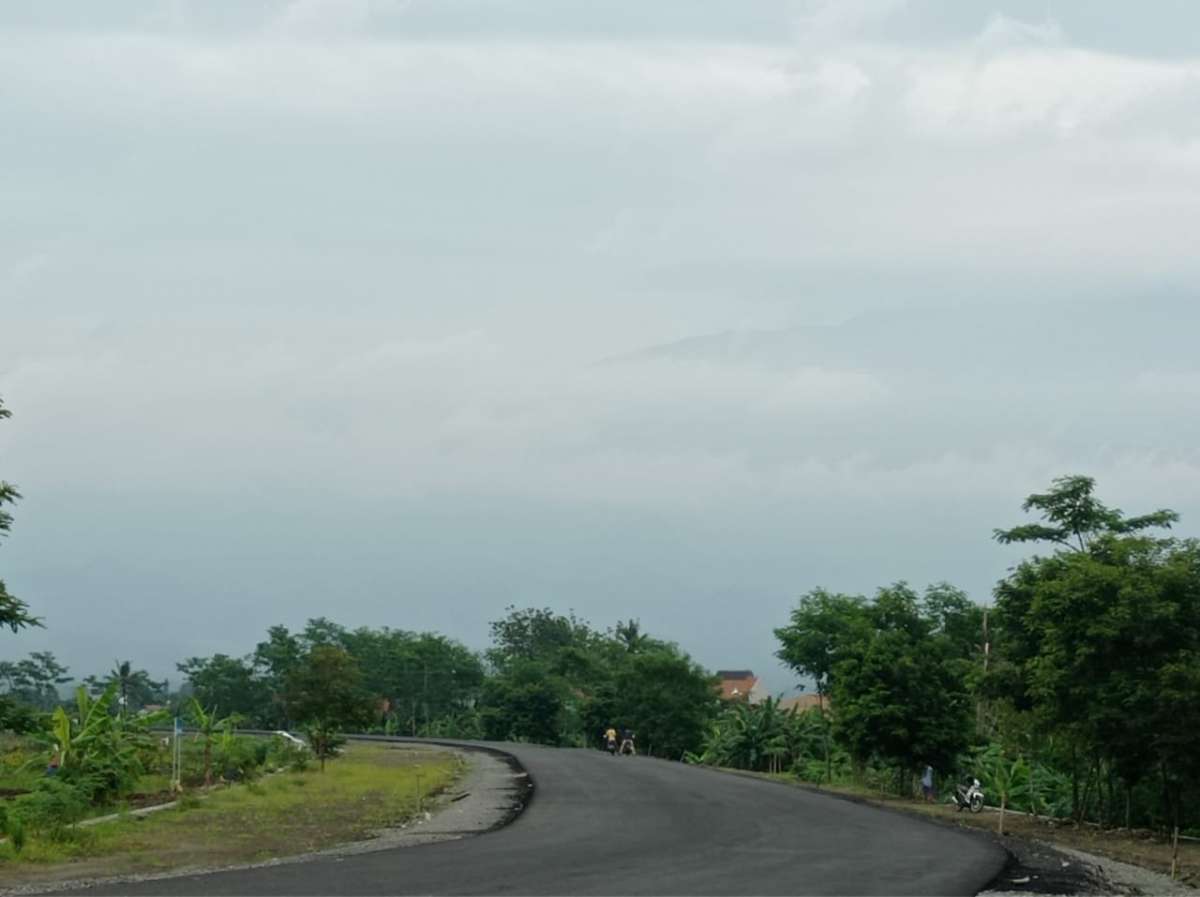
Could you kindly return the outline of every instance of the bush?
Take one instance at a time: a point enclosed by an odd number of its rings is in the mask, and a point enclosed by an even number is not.
[[[31,793],[19,797],[14,801],[12,810],[7,821],[7,827],[11,828],[15,819],[19,828],[25,828],[54,840],[69,840],[68,829],[84,817],[89,805],[89,797],[84,789],[60,780],[48,778],[39,782]]]
[[[26,840],[26,835],[24,826],[20,817],[11,814],[6,820],[6,831],[15,853],[20,854],[25,846]]]
[[[297,744],[281,737],[276,736],[267,745],[267,756],[266,765],[276,769],[287,769],[294,772],[302,772],[307,769],[311,758],[311,753],[308,748]]]
[[[228,781],[248,780],[257,776],[267,758],[269,745],[260,739],[246,736],[231,736],[218,740],[213,753],[213,766],[217,773]]]

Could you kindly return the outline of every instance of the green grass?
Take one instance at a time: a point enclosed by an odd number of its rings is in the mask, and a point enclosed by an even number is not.
[[[41,763],[33,763],[43,753],[37,745],[30,740],[12,736],[0,736],[0,789],[16,789],[29,790],[45,772]]]
[[[179,808],[155,813],[140,819],[129,817],[69,832],[65,841],[31,836],[19,857],[10,844],[0,845],[0,879],[12,884],[153,871],[192,866],[220,866],[306,852],[365,838],[378,829],[394,826],[413,817],[417,809],[417,774],[426,800],[451,784],[462,772],[461,762],[448,753],[371,744],[351,744],[343,756],[329,763],[325,772],[283,773],[249,784],[220,789],[199,800],[187,795]]]

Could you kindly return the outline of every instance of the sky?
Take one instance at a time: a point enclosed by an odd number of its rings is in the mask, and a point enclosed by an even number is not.
[[[867,594],[888,583],[950,581],[981,602],[1024,552],[994,543],[992,529],[1022,522],[1021,499],[1066,473],[1094,475],[1102,499],[1131,513],[1171,506],[1190,537],[1200,521],[1200,307],[1200,6],[1187,0],[794,2],[441,0],[71,0],[0,7],[0,396],[15,415],[0,426],[0,475],[23,491],[11,536],[0,548],[0,577],[45,620],[46,629],[0,636],[0,659],[50,649],[81,678],[123,659],[177,681],[175,663],[190,656],[251,651],[268,626],[323,615],[345,624],[441,631],[479,649],[508,604],[570,610],[602,628],[633,617],[710,668],[753,668],[776,693],[798,681],[774,659],[774,634],[800,596],[814,587]]]

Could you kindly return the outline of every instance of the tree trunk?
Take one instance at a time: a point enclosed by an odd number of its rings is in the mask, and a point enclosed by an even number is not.
[[[826,712],[825,705],[824,688],[822,684],[818,681],[818,696],[819,700],[818,707],[824,723],[823,730],[825,759],[826,763],[826,784],[832,784],[832,776],[830,742],[830,720]]]
[[[1071,751],[1071,775],[1072,797],[1072,817],[1078,825],[1080,819],[1080,799],[1078,775],[1078,767],[1077,748],[1072,740]]]
[[[206,787],[211,785],[212,781],[211,770],[211,737],[206,734],[203,759],[204,761],[204,783]]]

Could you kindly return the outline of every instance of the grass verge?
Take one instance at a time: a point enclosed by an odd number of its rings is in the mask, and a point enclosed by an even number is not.
[[[254,782],[218,790],[201,799],[185,794],[178,807],[143,817],[127,817],[85,828],[68,829],[59,840],[30,839],[18,856],[9,842],[0,846],[0,882],[8,886],[165,871],[182,868],[228,866],[309,852],[371,837],[373,832],[408,821],[417,813],[418,775],[425,808],[432,797],[446,789],[462,772],[462,761],[448,752],[404,746],[352,743],[345,748],[343,756],[328,764],[325,772],[282,773]]]

